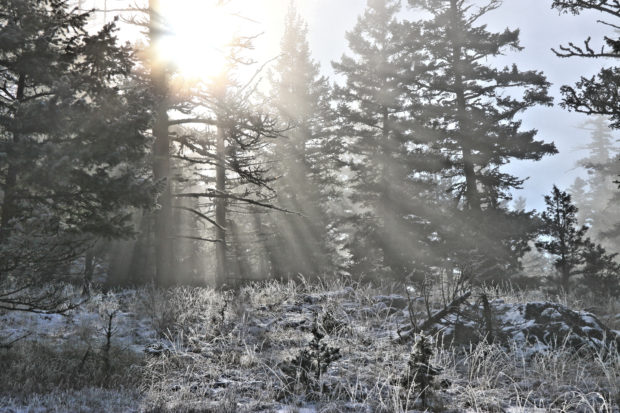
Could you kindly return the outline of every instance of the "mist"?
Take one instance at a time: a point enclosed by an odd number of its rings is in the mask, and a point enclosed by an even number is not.
[[[617,379],[620,339],[620,193],[619,6],[617,0],[345,0],[341,1],[279,0],[0,0],[0,411],[290,412],[547,411],[617,412],[620,398]]]

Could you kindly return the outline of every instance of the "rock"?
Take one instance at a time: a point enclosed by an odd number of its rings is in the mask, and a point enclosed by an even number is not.
[[[596,316],[589,312],[572,310],[558,303],[540,302],[521,304],[512,304],[495,301],[490,303],[492,320],[490,332],[486,324],[482,306],[471,305],[463,307],[459,314],[451,314],[433,326],[432,332],[443,336],[443,343],[467,344],[481,342],[487,337],[492,340],[507,344],[513,342],[527,346],[529,352],[545,351],[546,349],[560,347],[565,345],[576,350],[593,350],[598,351],[605,346],[615,345],[620,348],[620,335],[606,327]]]
[[[286,329],[290,329],[304,331],[310,331],[311,327],[313,323],[313,320],[303,315],[296,316],[294,315],[285,315],[279,319],[278,323],[280,327]]]
[[[318,293],[314,293],[302,294],[300,298],[301,298],[302,302],[308,304],[316,304],[325,301],[330,298],[334,299],[337,298],[346,298],[354,295],[354,289],[351,287],[346,287],[340,290]]]
[[[154,343],[147,345],[144,349],[144,351],[147,355],[154,356],[168,355],[171,353],[170,349],[166,346],[165,346],[160,342],[156,343]]]
[[[302,313],[304,309],[302,305],[291,304],[287,304],[282,307],[283,312],[288,313]]]
[[[527,303],[520,310],[523,314],[523,318],[526,323],[522,331],[529,343],[539,342],[549,345],[560,345],[564,343],[576,349],[587,347],[595,349],[604,344],[608,345],[612,343],[620,344],[620,338],[589,312],[578,312],[556,303],[543,302],[545,303]],[[514,336],[517,332],[513,326],[508,325],[504,328]]]
[[[375,306],[380,303],[384,304],[388,308],[392,309],[391,312],[394,312],[408,308],[409,302],[407,298],[403,296],[395,294],[389,295],[380,295],[372,297],[372,300],[376,303]]]

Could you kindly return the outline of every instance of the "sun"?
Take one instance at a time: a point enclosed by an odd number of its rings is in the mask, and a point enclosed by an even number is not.
[[[218,76],[225,66],[228,46],[235,37],[241,35],[241,21],[236,12],[220,0],[161,0],[161,14],[165,20],[166,32],[159,42],[157,48],[161,58],[174,65],[179,74],[185,77],[206,79]]]

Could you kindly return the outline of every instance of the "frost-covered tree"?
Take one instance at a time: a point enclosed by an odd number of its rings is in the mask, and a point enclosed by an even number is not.
[[[546,210],[541,215],[542,226],[540,232],[540,237],[536,245],[539,251],[550,255],[554,260],[554,265],[559,277],[555,282],[566,292],[571,291],[574,287],[583,291],[583,286],[591,292],[608,296],[617,296],[620,291],[620,266],[615,260],[617,253],[610,254],[600,245],[585,237],[589,228],[584,225],[580,226],[577,218],[578,209],[572,201],[571,195],[554,187],[551,195],[545,196]],[[582,284],[576,284],[575,280],[579,277]]]

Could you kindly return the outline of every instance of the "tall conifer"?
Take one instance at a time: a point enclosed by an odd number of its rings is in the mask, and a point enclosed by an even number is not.
[[[401,2],[389,0],[369,0],[365,11],[352,31],[347,33],[350,52],[333,64],[335,71],[344,77],[344,84],[336,88],[335,93],[339,103],[339,132],[346,149],[352,193],[350,197],[354,204],[350,222],[351,232],[349,245],[357,267],[354,271],[374,272],[378,270],[402,276],[414,270],[416,265],[428,261],[429,255],[428,245],[433,242],[432,225],[428,215],[430,211],[426,198],[431,189],[428,185],[441,164],[438,160],[442,156],[429,145],[428,129],[424,131],[417,120],[419,105],[416,89],[411,87],[414,81],[413,72],[419,58],[417,49],[409,47],[407,33],[409,26],[398,20]]]
[[[340,148],[339,142],[335,137],[332,124],[334,113],[330,105],[330,86],[326,77],[321,76],[319,65],[312,59],[307,37],[308,27],[298,14],[292,1],[286,18],[284,34],[281,43],[281,54],[272,73],[272,94],[275,107],[283,129],[288,129],[271,148],[274,171],[279,177],[274,187],[277,193],[277,201],[280,206],[297,214],[272,214],[268,219],[273,235],[265,246],[270,251],[272,270],[276,276],[301,273],[305,275],[314,275],[328,270],[333,257],[333,221],[330,217],[337,192],[336,185]]]
[[[507,173],[502,167],[513,160],[540,160],[543,156],[557,153],[555,146],[535,139],[537,130],[523,130],[517,115],[535,105],[551,105],[552,99],[547,93],[549,84],[542,73],[534,71],[522,71],[516,66],[497,68],[490,63],[493,58],[509,50],[521,50],[518,30],[506,30],[496,33],[490,32],[480,20],[502,4],[499,0],[491,0],[479,8],[470,0],[409,0],[410,5],[427,13],[431,17],[413,24],[418,28],[412,31],[411,46],[423,51],[424,57],[415,69],[413,87],[417,88],[423,102],[420,119],[437,132],[434,146],[448,157],[449,162],[442,175],[451,182],[451,190],[457,206],[452,213],[458,220],[446,231],[447,251],[462,251],[461,258],[454,257],[454,261],[470,260],[476,271],[498,275],[517,265],[516,259],[527,249],[527,241],[534,234],[529,214],[523,211],[511,212],[504,206],[512,190],[520,188],[525,179]]]
[[[133,66],[130,49],[117,46],[113,25],[106,25],[99,33],[89,34],[86,28],[88,14],[70,10],[67,2],[54,0],[34,1],[1,0],[0,6],[0,131],[0,182],[2,186],[0,234],[0,280],[4,289],[9,282],[18,292],[23,287],[48,280],[66,272],[67,265],[87,250],[98,239],[130,237],[134,231],[128,207],[150,207],[154,190],[146,162],[149,141],[146,131],[149,126],[151,102],[144,90],[127,82]],[[26,297],[22,300],[3,293],[21,308],[35,307],[52,310],[57,296]]]

